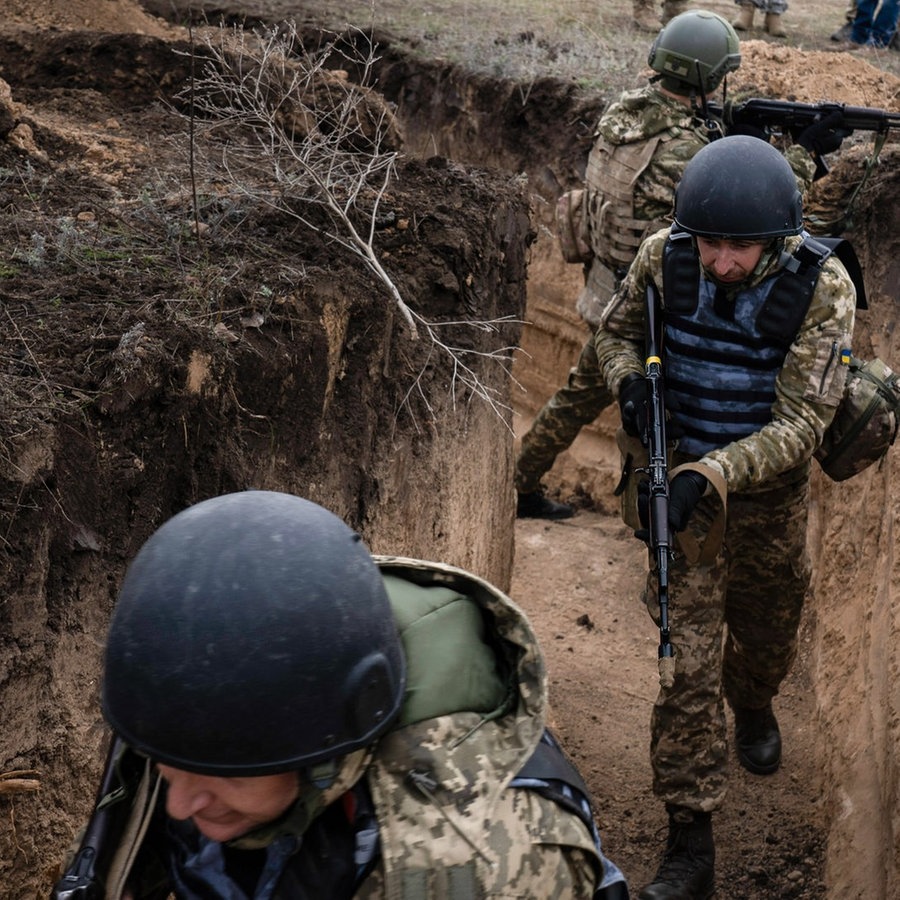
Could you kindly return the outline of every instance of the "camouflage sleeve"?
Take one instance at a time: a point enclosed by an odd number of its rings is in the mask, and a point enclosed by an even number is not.
[[[642,243],[628,273],[603,313],[600,326],[595,333],[595,343],[600,369],[606,382],[617,398],[622,378],[631,373],[644,374],[644,351],[645,339],[644,328],[646,287],[652,282],[662,287],[660,277],[662,254],[669,228],[657,232]]]
[[[702,461],[719,470],[726,480],[729,491],[743,491],[769,481],[774,477],[809,460],[819,445],[841,399],[847,370],[840,362],[840,350],[849,346],[853,328],[856,297],[852,282],[843,265],[833,256],[826,262],[816,288],[809,310],[798,335],[788,352],[784,365],[776,382],[776,398],[771,422],[754,434],[707,454]]]
[[[796,177],[800,191],[805,196],[813,183],[816,167],[815,161],[809,152],[801,146],[794,144],[785,150],[784,155]]]

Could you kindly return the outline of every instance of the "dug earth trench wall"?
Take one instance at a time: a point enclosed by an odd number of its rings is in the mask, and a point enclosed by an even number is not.
[[[231,490],[286,490],[322,503],[358,530],[374,552],[448,561],[508,589],[513,559],[512,439],[508,364],[493,357],[519,342],[525,299],[526,251],[532,239],[528,203],[519,179],[431,159],[401,159],[375,240],[390,264],[395,286],[419,314],[420,334],[414,341],[383,288],[357,260],[249,196],[224,203],[238,218],[207,217],[202,271],[232,259],[228,305],[207,307],[215,279],[192,291],[196,240],[180,243],[181,187],[157,207],[149,196],[163,183],[184,185],[186,149],[170,150],[186,125],[156,101],[174,83],[175,47],[153,38],[60,31],[35,40],[13,36],[4,43],[5,115],[28,124],[33,141],[26,149],[0,139],[3,202],[25,243],[9,232],[2,285],[0,480],[0,710],[0,899],[47,897],[64,853],[92,806],[107,735],[99,710],[101,658],[109,618],[126,565],[157,526],[188,505]],[[427,334],[426,320],[470,368],[468,383]],[[111,233],[141,246],[100,258],[94,251]],[[158,252],[136,275],[130,261],[152,244]],[[89,60],[74,80],[58,60]],[[263,283],[267,303],[252,316],[250,300]],[[26,260],[27,247],[47,247],[36,266]],[[179,243],[179,264],[169,269],[165,250]],[[57,254],[63,223],[68,244]],[[79,226],[92,236],[84,246]]]
[[[899,454],[895,447],[881,464],[843,483],[833,483],[814,467],[808,546],[815,572],[811,599],[816,719],[808,725],[819,734],[817,759],[829,838],[826,879],[829,898],[900,898],[900,649],[898,535],[900,531]],[[564,264],[555,243],[553,212],[559,193],[579,184],[586,161],[592,129],[606,98],[586,97],[568,85],[541,79],[525,87],[471,75],[451,66],[412,63],[386,50],[377,80],[404,123],[408,151],[528,174],[537,240],[530,254],[526,320],[514,375],[522,389],[514,393],[516,438],[522,437],[536,411],[565,379],[589,333],[573,309],[582,279],[581,267]],[[878,355],[900,368],[900,206],[895,202],[900,188],[900,157],[896,145],[888,145],[874,174],[863,186],[844,236],[851,240],[863,264],[870,309],[858,314],[853,350],[862,357]],[[609,510],[617,508],[612,495],[620,464],[613,436],[619,417],[609,408],[560,456],[544,483],[565,499]],[[860,183],[869,148],[849,147],[826,181],[811,194],[826,219],[844,211],[850,193]],[[854,98],[830,97],[852,103]]]

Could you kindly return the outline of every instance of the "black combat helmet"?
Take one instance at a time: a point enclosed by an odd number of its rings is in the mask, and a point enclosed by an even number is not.
[[[143,546],[127,571],[112,620],[107,644],[102,699],[104,714],[112,727],[129,745],[156,761],[196,773],[225,776],[271,774],[305,768],[341,756],[370,743],[386,729],[399,711],[406,676],[403,654],[380,572],[358,535],[333,514],[310,501],[278,492],[246,491],[203,501],[171,518]]]
[[[720,138],[703,147],[687,164],[675,193],[674,221],[676,226],[695,236],[741,240],[763,240],[797,234],[802,230],[802,199],[796,178],[784,156],[764,140],[749,136],[736,135]]]
[[[648,65],[661,76],[662,87],[683,96],[698,91],[705,96],[713,92],[721,83],[728,73],[739,68],[741,61],[738,36],[730,23],[718,14],[702,10],[692,10],[674,17],[662,29],[652,45],[648,57]]]

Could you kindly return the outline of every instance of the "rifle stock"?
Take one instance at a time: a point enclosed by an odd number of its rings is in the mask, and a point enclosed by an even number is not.
[[[102,900],[105,894],[105,872],[113,849],[110,845],[109,836],[111,820],[117,813],[116,804],[103,806],[100,802],[114,790],[117,777],[117,761],[124,745],[118,736],[112,737],[105,767],[96,798],[93,813],[82,838],[78,850],[68,867],[51,892],[50,900]]]
[[[645,366],[645,377],[647,385],[647,429],[646,442],[649,456],[647,468],[649,487],[648,521],[650,550],[656,561],[660,640],[658,650],[660,682],[664,688],[671,687],[674,681],[674,651],[671,643],[668,610],[669,578],[669,564],[673,556],[672,537],[668,519],[669,491],[666,429],[662,371],[661,344],[658,335],[657,311],[659,300],[655,285],[647,287],[646,310],[647,352]]]

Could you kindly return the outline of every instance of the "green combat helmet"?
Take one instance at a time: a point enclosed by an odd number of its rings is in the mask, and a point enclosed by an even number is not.
[[[664,88],[680,95],[689,95],[697,90],[703,98],[715,91],[727,74],[738,69],[740,65],[739,39],[731,24],[718,14],[701,10],[693,10],[674,17],[660,32],[649,51],[648,64],[656,72]]]

